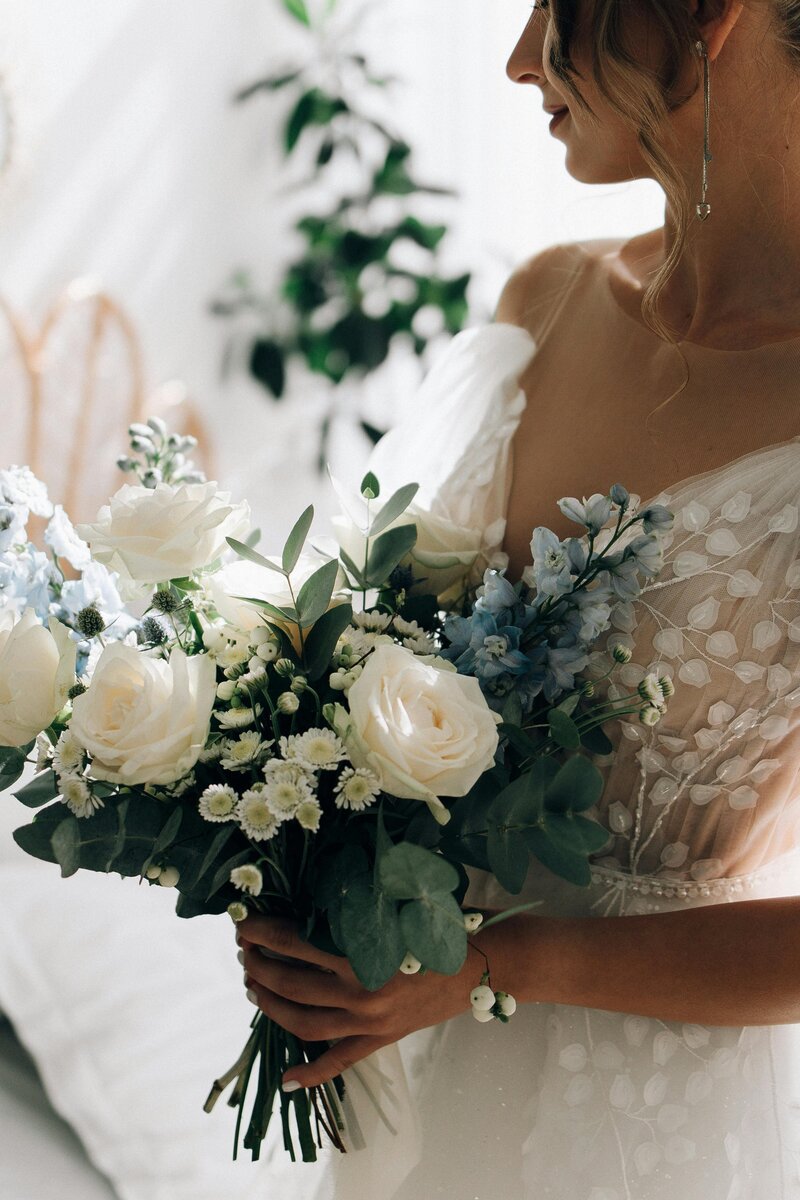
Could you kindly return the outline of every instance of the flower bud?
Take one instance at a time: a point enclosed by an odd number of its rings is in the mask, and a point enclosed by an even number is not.
[[[164,420],[156,416],[152,416],[147,419],[147,426],[162,439],[166,438],[168,433],[168,429]]]
[[[621,643],[616,643],[612,649],[612,655],[615,661],[619,664],[628,664],[632,659],[632,652],[630,648]]]
[[[79,681],[78,681],[68,690],[68,699],[73,700],[78,696],[84,694],[87,690],[86,685]]]
[[[647,705],[640,710],[640,720],[645,726],[652,727],[656,725],[660,720],[662,715],[661,711],[653,706]]]
[[[135,460],[128,456],[121,456],[116,459],[116,465],[118,469],[124,472],[129,472],[133,471],[137,468],[138,464]]]
[[[274,668],[278,675],[289,678],[295,674],[295,665],[289,658],[281,658],[274,662]]]
[[[400,972],[409,975],[417,974],[420,971],[422,964],[414,955],[408,952],[399,967]]]
[[[609,495],[613,503],[621,507],[627,504],[630,498],[630,494],[623,485],[617,483],[611,486]]]
[[[168,614],[176,611],[180,606],[180,601],[177,595],[170,590],[165,589],[157,590],[153,595],[151,601],[151,607],[162,613]]]
[[[671,698],[675,693],[675,687],[672,679],[668,676],[659,677],[659,686],[663,695],[665,700]]]
[[[595,684],[590,680],[584,683],[581,689],[582,695],[588,698],[592,698],[595,693]]]
[[[98,608],[94,605],[90,605],[81,609],[78,613],[76,619],[76,624],[79,631],[85,638],[91,638],[103,632],[105,628],[105,622]]]
[[[303,694],[308,689],[308,680],[301,676],[296,676],[292,681],[290,686],[293,693],[299,696]]]
[[[235,923],[245,920],[248,914],[247,906],[237,900],[228,905],[227,912]]]
[[[157,618],[151,616],[143,619],[140,628],[141,638],[143,642],[155,645],[161,645],[166,642],[168,636],[167,631]]]
[[[278,711],[285,715],[292,715],[298,711],[300,704],[299,699],[290,691],[282,693],[277,699],[276,704]]]
[[[495,1001],[495,993],[489,986],[484,984],[474,988],[470,994],[470,1003],[473,1009],[479,1011],[489,1011],[494,1007]]]
[[[480,927],[483,922],[483,914],[479,912],[473,912],[464,914],[464,924],[465,930],[469,933],[474,932]]]
[[[179,871],[173,866],[168,866],[163,868],[158,878],[159,885],[165,887],[175,887],[179,881],[180,875]]]
[[[649,673],[645,677],[638,685],[637,690],[641,698],[651,705],[657,708],[663,706],[663,694],[658,680],[654,673]]]
[[[217,686],[216,693],[218,698],[226,702],[231,701],[236,690],[236,681],[226,680],[221,682]]]

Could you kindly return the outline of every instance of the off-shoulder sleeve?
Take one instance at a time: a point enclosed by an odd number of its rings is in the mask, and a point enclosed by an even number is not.
[[[633,648],[633,662],[618,670],[610,694],[630,694],[648,671],[672,677],[676,690],[663,720],[651,730],[629,717],[607,727],[617,754],[603,768],[607,784],[600,807],[614,838],[600,862],[638,873],[696,882],[750,873],[800,844],[800,437],[787,443],[751,454],[722,469],[704,473],[655,498],[676,512],[675,525],[667,540],[664,571],[635,602],[617,605],[605,652],[596,651],[589,670],[599,675],[609,662],[607,648],[619,640]]]

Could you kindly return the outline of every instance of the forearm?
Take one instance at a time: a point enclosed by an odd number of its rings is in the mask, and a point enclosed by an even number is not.
[[[761,1025],[800,1022],[800,898],[792,897],[708,906],[645,916],[567,919],[519,916],[497,925],[475,940],[489,957],[493,986],[511,992],[520,1003],[548,1001],[655,1017],[666,1020],[723,1026]]]

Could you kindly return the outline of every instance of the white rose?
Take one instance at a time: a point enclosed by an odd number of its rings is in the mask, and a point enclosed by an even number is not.
[[[0,746],[21,746],[30,742],[49,724],[66,703],[68,691],[75,681],[75,665],[76,647],[66,627],[51,617],[48,630],[39,622],[33,610],[28,608],[18,620],[11,611],[0,612]]]
[[[265,601],[278,608],[292,608],[302,586],[313,573],[325,565],[329,558],[309,553],[302,553],[290,577],[291,587],[284,576],[244,559],[230,562],[205,580],[206,590],[220,616],[231,625],[247,633],[263,625],[265,620],[283,629],[299,650],[299,640],[296,626],[291,623],[277,620],[256,605],[240,598],[247,597]],[[335,591],[332,603],[338,602]],[[279,562],[276,557],[269,560]]]
[[[401,564],[411,568],[419,582],[412,588],[412,593],[433,594],[440,597],[452,590],[463,592],[464,586],[480,582],[485,564],[483,550],[483,537],[480,531],[453,524],[445,518],[412,505],[387,528],[415,524],[417,528],[417,542]],[[357,567],[364,568],[366,538],[363,529],[347,516],[336,516],[332,521],[339,544]],[[381,510],[376,504],[373,509],[373,517]]]
[[[215,696],[215,664],[210,656],[200,655],[189,658],[178,648],[173,649],[168,661],[149,656],[123,642],[106,645],[96,665],[88,690],[74,700],[71,732],[93,757],[91,773],[96,778],[127,785],[172,783],[191,771],[206,743]]]
[[[245,503],[231,505],[229,493],[218,492],[216,482],[171,485],[160,482],[153,490],[139,485],[123,485],[99,512],[95,523],[76,526],[77,534],[89,543],[94,558],[111,570],[118,572],[123,583],[153,584],[187,576],[215,561],[228,549],[226,537],[243,538],[249,529],[249,506]]]
[[[424,800],[439,823],[446,823],[450,815],[438,797],[466,795],[481,775],[492,767],[498,744],[497,721],[483,697],[477,679],[459,675],[448,662],[431,657],[426,660],[399,645],[378,645],[349,691],[349,713],[340,705],[333,706],[332,724],[346,745],[349,757],[356,767],[370,769],[379,780],[381,789],[400,798]]]

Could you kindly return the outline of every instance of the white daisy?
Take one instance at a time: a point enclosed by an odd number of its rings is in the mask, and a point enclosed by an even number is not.
[[[237,807],[236,814],[245,834],[254,840],[264,840],[273,837],[277,831],[280,823],[270,808],[266,796],[266,785],[258,784],[253,788],[247,790],[243,795]]]
[[[233,819],[239,799],[237,792],[230,785],[213,784],[206,787],[200,797],[198,806],[201,815],[206,820],[212,822],[224,822]]]
[[[336,807],[358,812],[362,811],[374,802],[380,791],[380,785],[376,776],[369,770],[362,768],[355,769],[347,767],[342,772],[334,790]]]
[[[353,621],[354,625],[368,632],[372,632],[383,633],[392,622],[392,615],[375,610],[365,612],[354,614]]]
[[[421,655],[427,655],[435,652],[436,647],[431,637],[422,630],[419,634],[412,636],[405,636],[402,640],[402,645],[416,654]]]
[[[75,775],[63,775],[59,782],[62,797],[67,807],[76,817],[85,818],[92,816],[96,809],[103,806],[103,801],[98,797],[92,794],[85,780]]]
[[[252,707],[242,707],[214,713],[214,716],[223,728],[244,728],[253,723],[256,715]]]
[[[196,776],[194,771],[191,772],[173,784],[169,786],[168,790],[173,797],[177,798],[185,794],[189,789],[195,785],[196,781]]]
[[[245,771],[257,762],[270,743],[264,743],[258,731],[245,731],[236,739],[226,739],[220,762],[221,767],[226,770],[237,771]]]
[[[264,791],[267,803],[271,811],[279,821],[293,817],[302,803],[315,798],[307,773],[300,768],[292,768],[292,764],[282,764],[293,770],[293,774],[272,772],[267,780]]]
[[[322,812],[320,805],[316,800],[306,800],[300,804],[295,814],[296,818],[301,826],[307,831],[316,832],[319,828]]]
[[[58,775],[66,775],[78,773],[82,770],[85,762],[85,750],[69,730],[65,730],[60,736],[56,744],[53,757],[53,766]]]
[[[229,880],[242,891],[254,896],[259,895],[263,887],[263,878],[261,872],[257,866],[250,864],[246,864],[232,869]]]
[[[289,761],[298,761],[312,770],[333,770],[348,756],[340,738],[331,729],[313,728],[303,734],[280,738],[280,749],[284,758]]]
[[[216,762],[224,751],[226,743],[226,739],[219,739],[210,743],[200,752],[199,759],[201,763]]]

